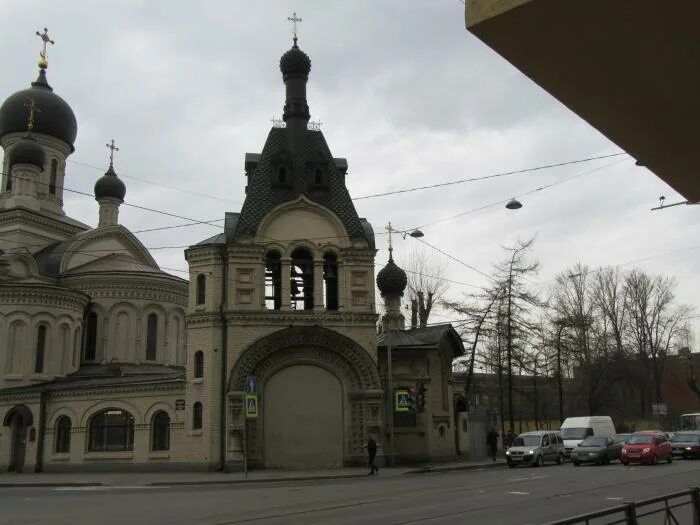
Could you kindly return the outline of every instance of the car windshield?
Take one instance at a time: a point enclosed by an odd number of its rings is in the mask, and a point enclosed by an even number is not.
[[[631,434],[627,433],[620,433],[622,434],[617,434],[613,437],[616,443],[623,443],[627,441],[631,436]]]
[[[514,441],[513,446],[520,447],[524,446],[527,447],[535,447],[539,446],[540,442],[540,436],[536,435],[523,435],[517,437]]]
[[[693,433],[677,433],[672,436],[671,441],[674,442],[692,442],[694,443],[700,441],[700,435]]]
[[[591,447],[606,446],[607,444],[607,437],[595,437],[591,436],[584,439],[580,444],[580,446],[587,446]]]
[[[562,439],[583,439],[587,436],[592,434],[592,429],[588,428],[562,428],[561,433]]]
[[[653,442],[653,437],[648,435],[633,435],[627,442],[627,444],[652,444]]]

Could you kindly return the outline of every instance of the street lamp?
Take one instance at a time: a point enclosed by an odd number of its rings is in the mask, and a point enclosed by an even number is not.
[[[517,199],[513,198],[504,206],[508,209],[513,210],[514,210],[522,208],[522,205]]]

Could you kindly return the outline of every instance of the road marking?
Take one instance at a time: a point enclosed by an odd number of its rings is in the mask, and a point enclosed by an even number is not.
[[[157,489],[170,488],[167,486],[158,486],[138,485],[136,486],[74,486],[59,487],[52,489],[55,491],[75,491],[88,492],[99,491],[122,490],[130,490],[153,489]]]
[[[507,492],[507,494],[518,495],[530,495],[530,493],[526,492],[513,491],[511,492]]]
[[[615,501],[620,501],[624,499],[621,497],[607,497],[606,500]]]
[[[517,482],[535,480],[544,479],[548,477],[547,475],[531,475],[531,476],[520,478],[512,478],[507,481],[513,482]]]

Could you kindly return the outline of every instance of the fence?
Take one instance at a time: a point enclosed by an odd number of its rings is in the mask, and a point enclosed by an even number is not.
[[[700,487],[695,487],[690,489],[635,502],[626,502],[622,505],[561,520],[550,522],[545,525],[573,525],[577,524],[594,525],[608,525],[625,524],[630,525],[659,524],[685,524],[700,525]]]

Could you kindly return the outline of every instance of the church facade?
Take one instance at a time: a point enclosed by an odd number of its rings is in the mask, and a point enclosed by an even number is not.
[[[399,306],[406,275],[391,260],[376,280],[388,311],[382,322],[384,336],[378,340],[374,271],[376,249],[372,225],[358,216],[345,183],[347,160],[333,156],[320,129],[310,128],[306,89],[311,63],[294,38],[294,46],[281,57],[280,66],[286,92],[283,123],[272,128],[260,152],[245,154],[246,196],[240,213],[227,213],[223,232],[188,248],[189,282],[163,272],[137,238],[117,221],[127,189],[110,163],[106,174],[95,183],[95,197],[101,207],[96,229],[67,217],[62,204],[66,159],[72,152],[78,127],[71,109],[48,85],[45,62],[40,63],[39,78],[27,89],[10,96],[0,108],[0,143],[5,152],[0,213],[0,470],[163,469],[171,468],[239,470],[242,466],[292,468],[338,467],[363,464],[368,437],[380,444],[380,455],[422,459],[447,458],[455,455],[450,360],[464,350],[448,326],[435,337],[435,350],[430,356],[425,347],[396,356],[403,383],[419,380],[441,399],[427,410],[392,448],[394,414],[387,395],[394,372],[381,363],[387,332],[403,330]],[[422,443],[415,454],[408,450],[417,441]],[[406,370],[421,370],[409,380]]]

